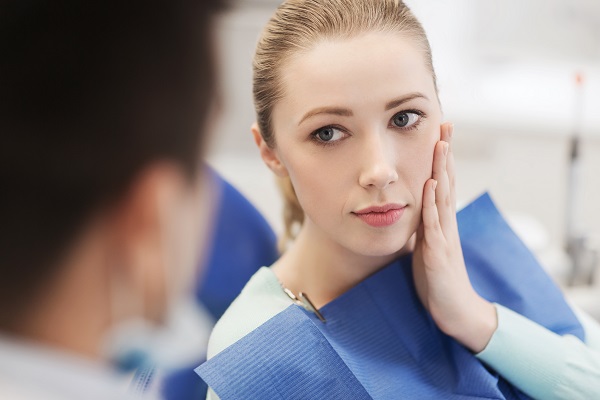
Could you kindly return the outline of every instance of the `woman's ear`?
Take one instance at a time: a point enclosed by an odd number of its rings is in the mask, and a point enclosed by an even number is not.
[[[251,130],[256,144],[259,149],[261,157],[266,165],[274,172],[277,176],[282,177],[288,176],[288,172],[287,169],[280,159],[280,158],[275,149],[270,147],[265,141],[262,136],[259,128],[256,122],[251,126]]]

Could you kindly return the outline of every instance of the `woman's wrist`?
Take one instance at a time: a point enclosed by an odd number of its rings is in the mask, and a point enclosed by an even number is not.
[[[498,326],[498,319],[496,309],[493,304],[479,296],[476,292],[471,301],[469,301],[470,306],[466,312],[460,316],[453,318],[452,322],[447,324],[441,325],[440,328],[443,332],[452,337],[473,352],[476,353],[483,351],[491,339]]]

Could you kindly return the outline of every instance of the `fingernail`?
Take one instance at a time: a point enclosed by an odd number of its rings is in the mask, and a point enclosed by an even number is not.
[[[449,143],[445,142],[443,146],[443,151],[444,155],[447,155],[449,147]]]
[[[436,188],[438,183],[437,180],[434,180],[432,185],[432,189],[435,193]]]
[[[452,124],[451,123],[448,129],[448,134],[449,138],[452,138],[454,129],[454,125]]]

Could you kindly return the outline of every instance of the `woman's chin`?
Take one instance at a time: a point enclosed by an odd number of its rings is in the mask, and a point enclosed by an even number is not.
[[[389,258],[391,260],[409,253],[413,251],[416,239],[415,234],[407,240],[391,240],[388,242],[382,241],[364,242],[354,248],[354,252],[368,257]]]

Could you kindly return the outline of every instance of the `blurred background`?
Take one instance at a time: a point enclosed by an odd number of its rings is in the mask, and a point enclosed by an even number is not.
[[[600,319],[600,274],[597,266],[600,247],[600,89],[600,0],[406,0],[425,27],[431,43],[445,119],[455,123],[455,150],[459,204],[465,204],[484,191],[489,191],[516,231],[532,249],[557,282],[566,288],[570,298]],[[224,90],[224,108],[219,120],[209,163],[238,189],[257,207],[278,234],[282,231],[282,204],[271,173],[262,163],[250,133],[254,115],[251,91],[251,61],[259,31],[279,3],[273,0],[238,0],[220,22],[220,65]]]

